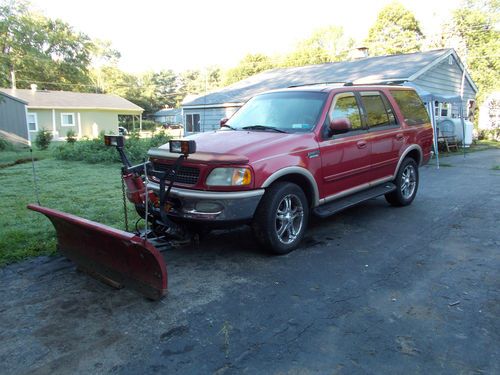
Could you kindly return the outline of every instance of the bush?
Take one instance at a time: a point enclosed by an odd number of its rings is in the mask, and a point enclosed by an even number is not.
[[[77,139],[76,134],[74,130],[68,130],[66,134],[66,141],[69,143],[75,143]]]
[[[147,131],[155,131],[157,127],[161,127],[161,124],[152,120],[143,120],[142,123],[142,130]],[[129,120],[122,122],[119,125],[125,127],[129,132],[133,132],[134,130],[133,122]],[[139,131],[139,123],[137,120],[135,123],[135,131]]]
[[[56,159],[80,161],[84,161],[90,163],[102,163],[119,162],[120,160],[118,153],[114,147],[109,147],[104,145],[102,133],[99,138],[90,140],[83,140],[73,143],[67,143],[57,146],[54,151],[54,155]],[[153,135],[153,137],[148,139],[140,139],[138,133],[132,133],[126,140],[125,147],[125,151],[132,163],[138,163],[143,161],[147,157],[147,153],[150,148],[159,146],[168,142],[170,137],[163,131]]]
[[[52,133],[46,129],[42,129],[38,131],[35,141],[35,144],[39,150],[44,150],[48,148],[53,137]]]
[[[0,137],[0,151],[10,151],[14,150],[14,147],[12,143]]]

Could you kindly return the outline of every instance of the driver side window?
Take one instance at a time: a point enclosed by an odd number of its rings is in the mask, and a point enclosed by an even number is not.
[[[354,93],[342,93],[335,96],[333,104],[329,114],[330,121],[336,119],[345,118],[349,120],[351,124],[351,130],[350,132],[363,129],[361,120],[361,116],[359,107]]]

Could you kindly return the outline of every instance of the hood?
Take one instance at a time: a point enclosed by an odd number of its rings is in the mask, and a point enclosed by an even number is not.
[[[193,156],[197,154],[202,155],[223,156],[247,159],[250,163],[284,153],[294,152],[318,146],[314,139],[314,133],[281,133],[266,131],[227,131],[217,131],[194,134],[186,137],[188,139],[192,139],[196,141],[197,152]],[[168,150],[168,144],[160,147],[160,149]]]

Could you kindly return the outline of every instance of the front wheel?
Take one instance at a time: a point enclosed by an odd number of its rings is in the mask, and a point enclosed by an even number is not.
[[[309,209],[308,203],[305,195],[302,189],[295,184],[288,182],[279,182],[269,187],[261,201],[256,211],[252,225],[254,233],[259,242],[274,254],[284,254],[288,253],[296,248],[302,239],[308,223]]]
[[[403,161],[399,169],[394,182],[397,188],[392,192],[385,195],[386,200],[393,206],[405,206],[411,204],[415,197],[417,192],[419,181],[418,165],[413,158],[405,158]]]

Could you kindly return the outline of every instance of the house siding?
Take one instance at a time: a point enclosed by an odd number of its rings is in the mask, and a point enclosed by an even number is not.
[[[13,134],[29,141],[29,136],[27,126],[26,110],[25,104],[0,93],[0,130],[7,132],[5,133]]]
[[[73,130],[77,136],[92,138],[96,137],[101,132],[118,134],[118,114],[127,114],[122,111],[97,111],[66,108],[68,109],[45,109],[29,108],[27,113],[36,113],[38,120],[38,128],[53,131],[53,113],[55,116],[55,129],[54,138],[55,140],[67,137],[68,131]],[[62,126],[62,122],[61,115],[64,113],[70,113],[74,115],[74,126]]]
[[[200,114],[200,131],[202,132],[211,131],[219,129],[220,125],[220,120],[224,118],[230,118],[240,107],[219,107],[215,108],[195,109],[184,108],[183,123],[186,134],[188,134],[186,127],[186,115],[191,114]]]
[[[440,93],[446,95],[460,95],[463,71],[460,67],[457,61],[452,54],[452,65],[449,64],[448,57],[413,81],[416,85],[427,91]],[[475,98],[475,92],[469,81],[465,78],[464,93],[463,113],[467,114],[467,100]],[[457,105],[453,105],[452,110],[452,115],[458,117],[460,110]]]

